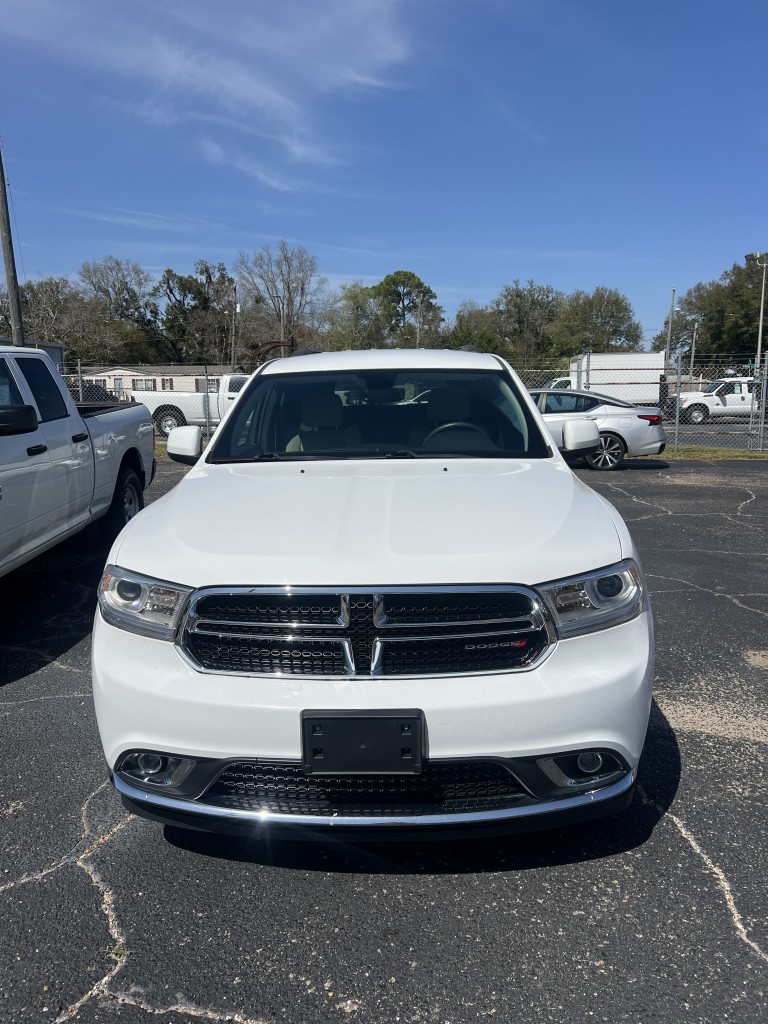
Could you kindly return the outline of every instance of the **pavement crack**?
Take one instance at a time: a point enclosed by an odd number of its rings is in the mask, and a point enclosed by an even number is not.
[[[634,503],[646,506],[654,510],[654,515],[642,516],[632,521],[638,521],[651,518],[660,518],[662,515],[671,517],[675,515],[671,510],[664,507],[655,502],[650,502],[642,499],[613,483],[607,482],[608,488],[621,494],[628,498]]]
[[[699,585],[691,581],[676,577],[667,577],[659,574],[647,573],[648,579],[661,580],[669,582],[682,584],[692,589],[719,599],[726,599],[741,609],[768,618],[768,611],[753,607],[743,602],[740,598],[753,597],[767,597],[764,593],[743,594],[737,595],[714,590]]]
[[[737,516],[741,515],[742,509],[752,501],[756,500],[756,495],[751,491],[745,487],[746,492],[751,496],[748,499],[739,504],[735,513]]]
[[[107,991],[104,996],[121,1005],[127,1005],[135,1007],[156,1016],[172,1013],[182,1014],[192,1018],[216,1022],[219,1024],[269,1024],[263,1017],[257,1019],[245,1016],[238,1012],[225,1012],[199,1007],[185,999],[169,1006],[161,1007],[156,1007],[130,993],[119,993]],[[68,1018],[61,1018],[62,1021]]]
[[[46,701],[76,698],[89,698],[93,695],[89,692],[76,692],[41,696],[22,700],[4,701],[0,701],[0,707],[12,707],[43,702]],[[75,672],[81,670],[71,670]]]
[[[110,838],[133,818],[127,814],[117,826],[91,844],[83,853],[79,852],[82,848],[93,836],[92,827],[88,820],[89,806],[96,796],[109,786],[109,782],[105,781],[85,799],[81,809],[82,832],[79,838],[69,851],[52,864],[37,871],[27,873],[14,880],[0,885],[0,894],[21,885],[39,881],[66,866],[76,864],[79,857],[87,855],[90,851],[102,844],[102,840]]]
[[[714,876],[716,882],[722,893],[737,936],[743,942],[761,959],[768,964],[768,953],[750,937],[735,901],[732,887],[723,871],[703,849],[685,823],[673,813],[666,811],[646,794],[642,787],[638,786],[638,793],[643,803],[652,808],[663,818],[670,820],[697,856],[702,860],[710,874]]]
[[[118,920],[115,909],[115,897],[113,891],[103,879],[95,867],[87,861],[88,857],[99,849],[124,827],[128,819],[124,819],[108,833],[102,836],[85,851],[74,863],[85,872],[96,889],[100,892],[102,899],[101,908],[107,920],[108,929],[114,945],[108,955],[115,961],[110,970],[78,1000],[61,1013],[55,1020],[55,1024],[61,1024],[71,1019],[81,1009],[84,1004],[101,995],[106,995],[109,982],[124,966],[130,954],[127,948],[125,936]]]

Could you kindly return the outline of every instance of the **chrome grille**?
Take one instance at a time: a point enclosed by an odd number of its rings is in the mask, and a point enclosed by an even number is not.
[[[232,809],[302,815],[334,815],[342,817],[414,816],[504,809],[524,801],[528,794],[502,763],[489,761],[429,762],[420,775],[305,776],[300,763],[241,762],[230,764],[201,799],[202,803]]]
[[[193,595],[178,642],[189,659],[202,671],[251,675],[360,676],[423,676],[512,671],[530,667],[550,645],[545,614],[535,593],[521,587],[488,586],[423,589],[389,588],[338,591],[295,588],[253,589],[206,589]]]

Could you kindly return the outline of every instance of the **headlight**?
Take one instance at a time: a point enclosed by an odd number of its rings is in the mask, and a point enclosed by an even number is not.
[[[585,575],[548,584],[538,587],[557,627],[560,638],[564,638],[608,628],[627,621],[637,616],[643,608],[644,594],[642,579],[639,568],[633,560],[628,560]]]
[[[186,599],[191,589],[135,574],[108,564],[99,585],[98,600],[102,616],[111,625],[158,639],[173,640],[179,623]]]

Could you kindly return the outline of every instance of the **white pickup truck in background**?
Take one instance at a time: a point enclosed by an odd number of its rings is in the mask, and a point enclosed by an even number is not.
[[[209,392],[136,390],[132,391],[132,401],[139,402],[145,405],[151,413],[158,433],[164,437],[173,429],[179,426],[190,425],[202,426],[208,433],[218,425],[227,410],[237,397],[248,378],[248,374],[226,374],[219,378],[218,388]]]
[[[753,377],[729,377],[715,380],[699,391],[683,393],[680,398],[681,417],[684,421],[697,425],[704,423],[710,418],[719,418],[729,416],[751,416],[760,409],[759,390],[755,390],[755,381]]]
[[[0,346],[0,577],[100,518],[107,532],[114,536],[143,506],[143,493],[155,474],[154,433],[150,415],[142,405],[124,404],[91,412],[78,409],[56,367],[45,353],[31,349]]]

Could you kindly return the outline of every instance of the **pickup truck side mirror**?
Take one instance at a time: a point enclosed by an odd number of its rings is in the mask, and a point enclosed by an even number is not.
[[[598,451],[600,443],[599,431],[595,422],[587,419],[566,420],[563,424],[563,455],[579,459]]]
[[[7,436],[35,432],[38,428],[38,418],[35,408],[30,405],[0,407],[0,436]]]
[[[174,428],[169,432],[167,440],[167,450],[170,460],[189,465],[194,465],[198,460],[202,452],[202,427],[188,425]]]

